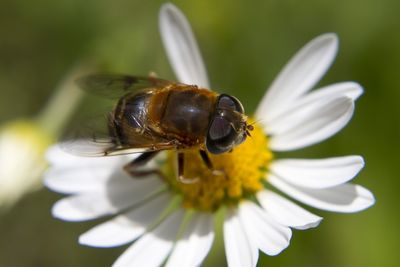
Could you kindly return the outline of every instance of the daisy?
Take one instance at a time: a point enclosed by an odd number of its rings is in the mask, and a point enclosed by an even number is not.
[[[338,40],[335,34],[324,34],[313,40],[300,50],[277,77],[261,101],[253,118],[256,122],[250,138],[231,152],[220,155],[209,155],[216,169],[223,169],[227,174],[222,177],[212,173],[202,163],[197,151],[187,152],[185,168],[188,177],[199,177],[198,182],[190,184],[181,183],[176,180],[174,164],[175,152],[168,151],[148,164],[146,168],[157,168],[164,174],[162,179],[156,175],[136,180],[122,170],[122,166],[138,155],[120,156],[105,158],[86,158],[67,154],[57,147],[48,150],[48,158],[52,166],[47,172],[45,182],[51,190],[70,195],[58,201],[51,211],[56,218],[69,221],[83,221],[109,216],[109,220],[80,235],[79,240],[80,244],[97,247],[113,247],[132,243],[122,255],[115,261],[114,266],[183,266],[199,266],[209,252],[214,239],[214,219],[216,212],[222,210],[224,214],[223,229],[226,257],[229,266],[256,266],[260,250],[267,255],[277,255],[289,245],[292,229],[306,229],[318,226],[322,218],[306,210],[272,190],[273,187],[299,202],[323,210],[348,213],[361,211],[373,205],[374,197],[369,191],[361,186],[349,183],[365,165],[361,156],[349,156],[320,159],[275,159],[274,151],[289,151],[309,146],[329,138],[345,126],[352,116],[355,101],[362,93],[362,88],[355,82],[343,82],[310,91],[327,70],[336,55]],[[160,32],[171,64],[180,82],[210,88],[206,71],[192,31],[184,15],[173,4],[164,4],[160,12]]]
[[[41,187],[41,177],[47,165],[44,155],[46,150],[50,145],[52,141],[52,136],[41,127],[35,121],[27,119],[20,119],[12,121],[0,126],[0,208],[10,208],[20,199],[26,194],[34,191]]]
[[[74,86],[71,85],[78,75],[82,75],[83,66],[78,66],[65,76],[47,103],[39,113],[29,118],[19,118],[0,125],[0,209],[11,209],[15,203],[29,193],[36,191],[42,187],[42,177],[47,165],[45,158],[45,153],[49,146],[53,144],[58,135],[66,124],[76,106],[84,94]]]

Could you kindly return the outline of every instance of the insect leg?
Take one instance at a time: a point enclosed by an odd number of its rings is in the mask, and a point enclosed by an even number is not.
[[[215,169],[206,151],[202,150],[199,150],[199,153],[203,161],[209,170],[211,170],[214,175],[221,175],[226,176],[226,174],[223,170],[219,170]]]
[[[143,166],[147,163],[157,155],[159,151],[154,151],[152,152],[146,152],[142,154],[132,161],[123,167],[126,172],[134,177],[141,177],[146,176],[152,174],[156,174],[161,175],[160,171],[156,169],[148,170],[139,170],[138,168]]]
[[[208,168],[211,170],[215,169],[214,168],[212,163],[206,151],[202,150],[199,150],[200,155],[203,161],[207,167]]]
[[[182,183],[188,184],[192,184],[198,182],[198,177],[194,178],[186,178],[184,175],[184,153],[180,152],[179,151],[177,155],[178,167],[178,173],[177,180]]]

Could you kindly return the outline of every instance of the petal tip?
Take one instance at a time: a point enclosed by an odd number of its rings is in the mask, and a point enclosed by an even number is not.
[[[78,243],[81,245],[87,246],[91,246],[90,241],[87,239],[86,234],[81,234],[83,235],[80,235],[78,239]]]
[[[355,187],[356,196],[354,200],[349,209],[340,211],[338,212],[350,213],[354,213],[363,211],[371,207],[375,204],[376,200],[372,192],[367,189],[366,188],[359,185],[354,185]]]
[[[292,232],[290,232],[290,234],[289,238],[286,243],[281,245],[281,247],[280,247],[274,251],[269,251],[267,254],[267,255],[272,256],[276,256],[283,252],[284,250],[290,246],[291,236],[292,236]]]
[[[352,82],[353,86],[356,88],[357,92],[358,93],[354,96],[354,100],[358,99],[360,96],[364,94],[364,88],[360,84],[356,82]]]
[[[52,216],[57,219],[65,221],[74,222],[89,220],[90,219],[86,218],[84,214],[80,213],[75,209],[74,209],[70,207],[68,198],[65,198],[58,201],[52,206],[51,211]]]
[[[360,166],[360,171],[363,167],[364,169],[365,163],[365,161],[363,157],[361,156],[355,156],[355,157],[357,160]]]
[[[174,16],[181,16],[181,11],[173,4],[169,2],[168,3],[164,3],[161,7],[159,13],[159,23],[165,23],[169,19]]]
[[[162,12],[164,12],[168,10],[168,9],[172,10],[176,9],[176,7],[173,3],[169,2],[162,4],[160,10]]]
[[[327,45],[331,45],[332,47],[337,48],[339,44],[339,39],[337,34],[333,32],[328,32],[330,33],[325,33],[317,37],[318,40],[322,41],[327,43]]]
[[[336,33],[327,33],[320,35],[311,42],[317,46],[320,46],[326,49],[327,55],[331,55],[330,56],[332,60],[336,57],[339,47],[339,39]]]
[[[59,200],[53,205],[51,209],[51,213],[53,217],[62,220],[71,220],[67,218],[70,216],[66,216],[64,207],[63,207],[64,205],[62,200]]]
[[[361,186],[357,186],[357,191],[364,201],[363,202],[360,206],[359,212],[360,211],[361,211],[369,208],[374,205],[376,201],[375,197],[372,192],[365,188]]]
[[[114,246],[112,246],[102,242],[99,240],[93,240],[93,236],[90,235],[90,229],[89,232],[84,233],[79,236],[78,241],[79,244],[85,246],[101,248],[109,248]]]
[[[302,225],[300,225],[293,228],[300,230],[304,230],[318,227],[323,220],[323,218],[322,217],[318,217],[315,221]]]
[[[54,184],[54,179],[56,179],[52,176],[49,176],[46,171],[44,174],[43,182],[42,180],[43,186],[44,186],[49,189],[53,191],[56,191],[54,187],[55,187]]]

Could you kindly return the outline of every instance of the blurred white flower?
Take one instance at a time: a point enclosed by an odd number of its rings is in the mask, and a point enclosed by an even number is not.
[[[42,187],[42,176],[43,172],[47,166],[47,162],[45,158],[45,151],[54,141],[60,133],[82,97],[82,93],[76,87],[73,83],[74,78],[83,70],[82,66],[79,66],[66,76],[41,112],[35,118],[29,119],[20,119],[12,121],[0,126],[0,208],[9,208],[27,193],[34,191]]]
[[[41,175],[47,165],[44,156],[45,151],[52,142],[53,136],[41,129],[39,125],[33,121],[25,120],[20,120],[2,126],[0,130],[0,206],[7,207],[14,203],[27,192],[37,189],[41,186]]]
[[[189,177],[199,177],[199,181],[192,184],[183,184],[176,181],[173,166],[173,152],[167,152],[162,159],[151,162],[149,168],[157,166],[164,172],[163,180],[156,175],[143,179],[135,179],[122,170],[122,166],[136,156],[121,156],[109,158],[86,158],[67,154],[55,146],[48,151],[48,158],[52,166],[46,174],[46,185],[54,191],[72,195],[62,199],[55,204],[52,211],[55,217],[69,221],[83,221],[108,216],[112,218],[82,234],[79,239],[80,244],[97,247],[111,247],[134,243],[115,261],[114,266],[159,266],[166,262],[166,266],[199,266],[209,252],[214,239],[214,218],[217,211],[224,207],[225,215],[223,226],[225,249],[229,267],[257,266],[259,250],[269,255],[277,255],[290,244],[291,229],[306,229],[317,226],[322,218],[308,211],[269,189],[271,185],[291,197],[305,204],[319,209],[338,212],[358,212],[374,204],[374,195],[362,186],[349,183],[365,165],[361,156],[350,156],[320,159],[275,159],[272,152],[294,150],[314,144],[329,138],[345,126],[353,115],[355,101],[362,93],[362,88],[354,82],[345,82],[310,91],[330,66],[336,54],[338,41],[335,34],[324,34],[313,40],[300,50],[278,76],[260,103],[254,118],[258,123],[253,126],[252,137],[229,153],[210,156],[216,169],[222,169],[227,173],[223,177],[213,174],[201,163],[197,152],[186,151],[188,159],[185,170]],[[165,4],[160,11],[160,26],[162,38],[170,61],[181,82],[208,87],[208,78],[197,46],[189,25],[183,14],[173,4]],[[180,196],[173,206],[175,194]]]

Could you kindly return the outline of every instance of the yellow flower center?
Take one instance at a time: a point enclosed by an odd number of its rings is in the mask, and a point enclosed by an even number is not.
[[[166,179],[173,189],[182,195],[183,199],[183,203],[186,208],[191,208],[199,210],[208,211],[216,210],[223,204],[231,205],[246,197],[252,196],[256,192],[263,188],[262,180],[265,174],[273,156],[268,147],[268,139],[264,132],[260,126],[254,125],[254,129],[251,134],[244,143],[238,146],[231,152],[218,155],[208,154],[216,171],[211,171],[205,164],[201,158],[197,149],[185,151],[184,176],[188,179],[194,179],[194,183],[185,183],[179,182],[176,178],[176,151],[168,152],[167,161],[165,167]]]

